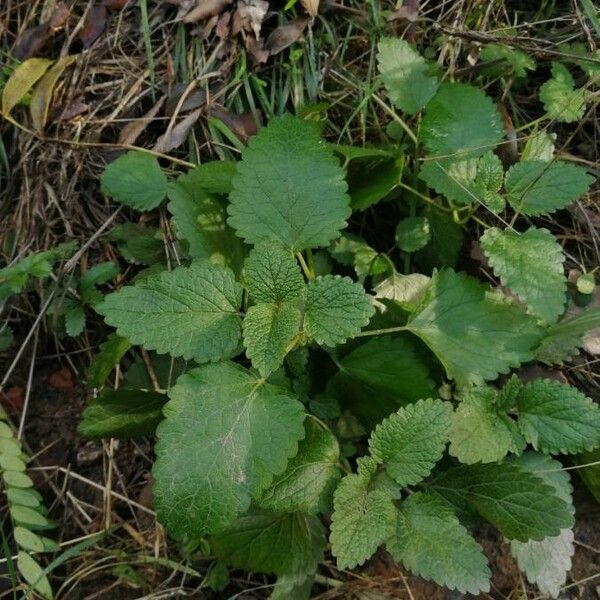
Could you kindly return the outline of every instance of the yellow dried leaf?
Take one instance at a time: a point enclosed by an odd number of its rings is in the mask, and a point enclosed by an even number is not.
[[[30,58],[16,68],[6,83],[2,95],[2,113],[7,117],[12,110],[43,75],[46,71],[52,62],[51,60],[36,58]]]
[[[319,6],[320,0],[300,0],[301,4],[306,11],[311,17],[315,17],[317,15]]]
[[[64,71],[74,60],[75,56],[65,56],[61,58],[47,71],[33,91],[30,104],[30,111],[34,126],[38,132],[42,132],[46,123],[54,88],[58,80]]]

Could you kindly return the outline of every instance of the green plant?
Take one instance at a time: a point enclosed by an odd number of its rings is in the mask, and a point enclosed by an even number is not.
[[[577,454],[600,446],[600,408],[574,388],[541,378],[524,385],[516,376],[494,387],[490,382],[529,361],[560,363],[578,350],[583,333],[600,323],[600,313],[591,311],[565,319],[567,296],[563,251],[553,234],[532,224],[532,218],[561,209],[586,192],[593,180],[582,167],[554,159],[551,136],[529,143],[520,161],[506,171],[493,150],[503,141],[502,119],[486,93],[466,83],[439,83],[437,72],[404,41],[389,39],[380,44],[379,66],[392,103],[409,115],[424,111],[417,134],[394,112],[405,134],[404,145],[381,150],[332,148],[319,139],[318,125],[287,115],[275,118],[250,141],[239,163],[208,163],[168,182],[152,156],[128,153],[107,167],[102,188],[116,200],[140,210],[152,210],[168,196],[173,227],[182,245],[181,266],[147,273],[94,307],[117,332],[102,348],[89,377],[96,388],[133,344],[172,357],[168,378],[155,377],[136,391],[101,392],[85,413],[80,431],[94,437],[148,433],[157,424],[154,500],[159,518],[175,539],[207,539],[220,564],[278,575],[276,594],[307,596],[325,547],[326,532],[319,514],[332,512],[331,549],[341,569],[362,564],[382,545],[410,570],[446,586],[475,593],[489,589],[488,562],[469,530],[483,520],[499,529],[528,578],[546,592],[557,594],[571,563],[573,513],[569,480],[551,454]],[[406,193],[397,203],[403,215],[395,235],[403,265],[344,230],[351,215],[380,202],[399,189]],[[462,240],[462,225],[470,218],[486,229],[480,244],[496,277],[515,297],[454,269]],[[385,161],[395,174],[393,183],[354,202],[353,171],[366,163],[378,167]],[[369,433],[369,453],[355,460],[358,439]],[[497,225],[486,225],[477,211],[486,211]],[[338,273],[352,266],[360,282]],[[512,222],[495,217],[511,210]],[[195,362],[177,368],[175,359]]]

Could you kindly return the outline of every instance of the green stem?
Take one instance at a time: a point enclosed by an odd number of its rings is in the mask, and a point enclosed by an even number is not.
[[[360,332],[354,337],[363,337],[380,335],[399,332],[407,331],[411,330],[406,326],[400,326],[396,327],[364,331]]]

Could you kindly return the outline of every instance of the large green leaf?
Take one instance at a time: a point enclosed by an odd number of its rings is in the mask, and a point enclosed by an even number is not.
[[[375,311],[371,299],[365,292],[362,286],[345,277],[326,275],[311,282],[306,286],[305,301],[304,328],[307,335],[318,343],[324,345],[335,346],[357,335],[364,326],[368,324]]]
[[[378,336],[362,344],[342,358],[338,365],[341,369],[328,383],[328,392],[369,425],[373,426],[399,407],[433,395],[435,391],[435,385],[427,368],[416,349],[412,339],[407,336]]]
[[[338,235],[350,214],[349,204],[343,170],[334,155],[320,139],[317,125],[289,115],[271,119],[269,125],[252,138],[243,153],[234,182],[234,191],[230,194],[229,223],[248,243],[253,244],[263,240],[278,240],[286,247],[296,251],[312,247],[325,246]]]
[[[501,117],[492,100],[480,89],[464,83],[443,83],[433,98],[427,105],[421,126],[421,135],[426,148],[432,154],[438,157],[451,156],[462,159],[479,156],[490,150],[502,140],[503,130]]]
[[[492,293],[487,286],[466,275],[447,269],[435,274],[419,309],[411,315],[408,325],[409,330],[420,337],[436,354],[450,376],[460,385],[481,384],[485,380],[495,379],[499,373],[507,373],[509,369],[533,358],[533,350],[542,338],[543,330],[536,325],[534,318],[524,313],[520,308],[497,293]]]
[[[563,266],[564,258],[561,247],[557,240],[548,230],[532,227],[520,234],[513,230],[508,229],[503,231],[494,227],[487,230],[480,239],[481,246],[497,276],[501,279],[503,285],[507,286],[525,302],[532,313],[548,323],[553,323],[564,311],[566,300],[566,279]]]
[[[433,495],[417,491],[403,502],[398,513],[396,533],[387,543],[387,547],[394,558],[400,562],[408,569],[416,574],[452,589],[475,594],[488,591],[490,572],[486,558],[481,548],[462,525],[448,504]]]
[[[338,480],[339,445],[335,436],[312,418],[308,418],[305,422],[306,435],[299,445],[297,455],[290,460],[284,472],[274,478],[269,488],[265,490],[258,502],[260,506],[271,511],[286,512],[300,511],[310,513],[315,513],[327,506],[328,496],[332,491],[332,487]]]
[[[176,357],[193,358],[200,362],[232,357],[238,349],[241,332],[241,320],[238,313],[242,299],[242,288],[236,283],[231,270],[205,262],[198,262],[187,268],[179,267],[172,271],[150,276],[132,286],[128,286],[107,296],[102,304],[96,307],[110,325],[116,326],[118,334],[129,339],[134,344],[139,344],[161,353],[168,353]]]
[[[379,42],[377,59],[380,73],[390,98],[396,107],[409,114],[414,114],[423,108],[435,94],[438,84],[438,80],[434,73],[434,67],[428,65],[420,54],[412,48],[407,41],[397,38],[384,38]]]
[[[232,363],[223,362],[198,368],[183,375],[169,392],[171,400],[164,408],[165,420],[158,426],[156,451],[157,459],[153,469],[155,505],[160,519],[174,537],[195,536],[228,528],[237,516],[249,508],[251,497],[259,497],[270,484],[274,476],[283,472],[289,458],[296,454],[298,441],[304,436],[302,404],[282,389],[264,383],[242,367]]]
[[[218,558],[230,566],[246,570],[281,574],[306,574],[313,573],[322,559],[325,542],[325,530],[318,517],[297,512],[286,514],[259,513],[242,516],[228,529],[211,538],[211,546]]]
[[[425,399],[400,409],[377,426],[371,435],[369,442],[371,454],[379,463],[383,463],[388,474],[392,478],[402,487],[419,483],[430,473],[442,456],[449,438],[450,419],[452,412],[452,404],[439,400]]]
[[[176,235],[187,242],[190,256],[194,258],[207,259],[214,263],[230,267],[236,274],[240,274],[246,254],[246,249],[243,243],[226,223],[227,216],[226,203],[223,199],[210,194],[202,186],[204,179],[204,171],[200,167],[180,176],[177,180],[169,185],[168,192],[169,201],[168,208],[173,217]]]
[[[122,155],[107,166],[101,177],[102,192],[120,203],[140,211],[148,211],[158,207],[165,197],[167,190],[167,180],[156,158],[149,154],[139,151],[131,151]]]
[[[556,210],[566,207],[586,192],[594,181],[593,177],[587,174],[584,167],[562,161],[547,162],[539,160],[526,160],[515,164],[507,172],[505,184],[509,202],[513,208],[525,215],[533,216],[550,213]]]
[[[535,379],[526,385],[521,392],[518,402],[519,425],[528,442],[535,448],[545,453],[567,453],[574,454],[600,447],[600,406],[573,387],[550,379]]]

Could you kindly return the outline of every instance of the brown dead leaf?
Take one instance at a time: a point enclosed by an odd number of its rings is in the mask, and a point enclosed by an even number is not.
[[[56,6],[48,22],[50,27],[54,32],[62,28],[66,23],[70,15],[70,11],[64,2],[59,2]]]
[[[179,114],[184,114],[196,109],[202,107],[206,104],[206,92],[202,89],[197,89],[187,94],[180,107],[179,104],[182,96],[187,90],[188,84],[179,83],[175,86],[171,94],[168,98],[165,108],[165,114],[171,118],[177,109]]]
[[[105,30],[107,17],[107,7],[102,4],[91,7],[86,16],[83,27],[79,34],[79,38],[84,48],[89,48]]]
[[[157,115],[166,99],[165,95],[142,117],[134,120],[125,125],[121,131],[118,140],[118,144],[127,145],[133,145],[141,134]]]
[[[215,31],[218,38],[222,40],[228,40],[230,33],[230,28],[231,12],[225,12],[220,16],[216,25]]]
[[[23,387],[17,386],[13,386],[5,391],[2,395],[2,403],[9,413],[19,413],[22,411],[24,404],[25,392]]]
[[[232,0],[199,0],[194,8],[183,17],[183,22],[188,23],[194,23],[218,15],[230,4]]]
[[[8,116],[12,110],[31,89],[35,84],[44,74],[53,61],[40,58],[30,58],[19,65],[10,76],[4,87],[2,94],[2,113]]]
[[[258,40],[252,36],[244,36],[244,43],[254,65],[262,64],[266,62],[270,55],[269,51],[265,49],[263,42],[260,39]]]
[[[529,365],[522,368],[517,372],[518,376],[522,383],[526,384],[536,379],[542,378],[555,380],[561,383],[569,383],[562,371],[538,365]]]
[[[30,104],[30,112],[33,122],[35,128],[38,132],[42,132],[45,126],[55,86],[58,80],[66,68],[75,60],[75,56],[64,56],[57,61],[44,75],[33,91]]]
[[[74,389],[74,381],[72,372],[68,368],[64,367],[52,373],[48,378],[48,385],[52,388],[56,390],[69,391]]]
[[[197,121],[203,109],[199,108],[189,114],[176,125],[165,132],[157,141],[157,142],[153,148],[154,151],[162,153],[167,153],[183,144],[187,138],[189,133]]]
[[[108,10],[116,11],[121,10],[131,1],[129,0],[103,0],[102,3]]]
[[[285,49],[290,46],[300,38],[305,28],[311,19],[309,18],[299,18],[285,25],[280,26],[274,29],[270,34],[267,39],[265,46],[271,55],[276,55]]]
[[[258,125],[252,112],[248,111],[241,114],[237,115],[217,106],[214,106],[209,109],[209,115],[218,119],[224,123],[242,142],[246,143],[249,138],[257,133],[258,129]]]
[[[300,3],[308,14],[312,18],[316,17],[319,8],[320,0],[300,0]]]
[[[256,38],[259,39],[262,25],[267,15],[269,4],[266,0],[239,0],[237,10],[237,16],[239,19],[239,23],[244,30],[253,32]]]
[[[419,15],[420,5],[420,0],[406,0],[402,7],[397,10],[388,16],[388,21],[401,20],[406,20],[412,23],[412,22],[416,21]]]
[[[26,30],[17,38],[12,53],[15,58],[22,61],[38,53],[56,31],[63,27],[71,14],[64,2],[59,2],[56,6],[49,19],[41,24]]]
[[[76,117],[88,111],[90,107],[84,101],[82,96],[78,96],[68,105],[62,109],[55,120],[59,122],[67,121]]]

